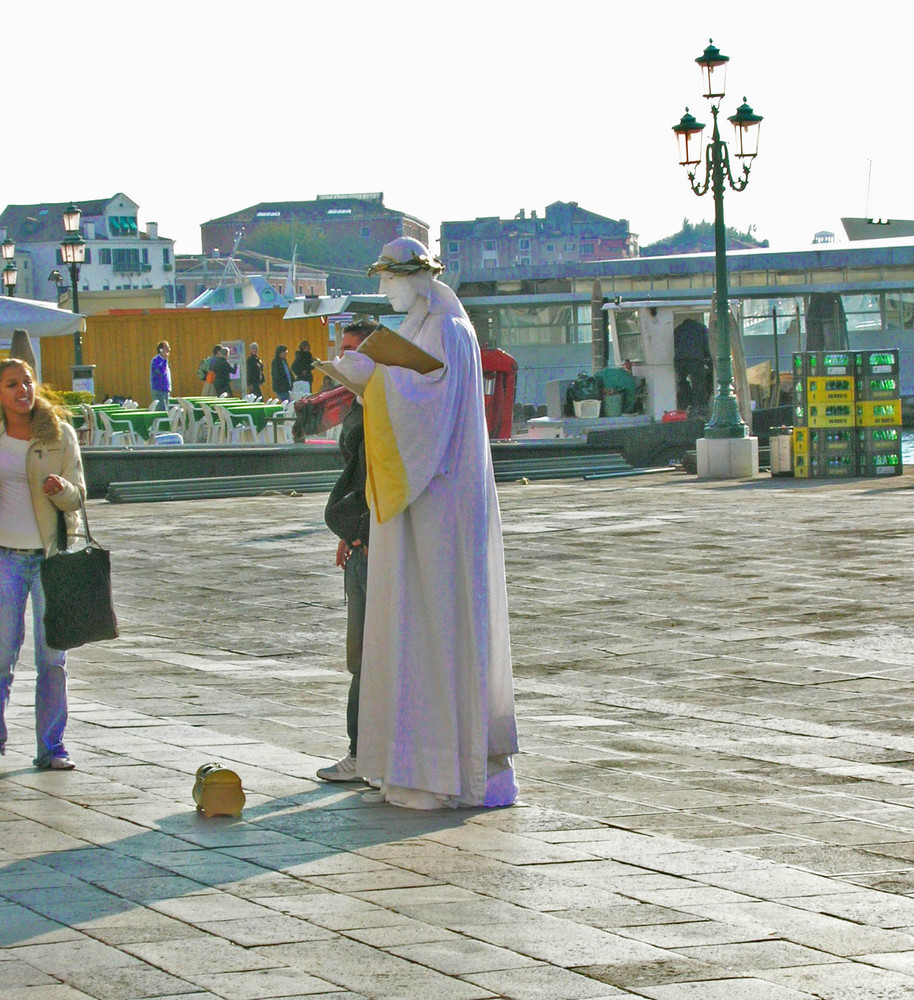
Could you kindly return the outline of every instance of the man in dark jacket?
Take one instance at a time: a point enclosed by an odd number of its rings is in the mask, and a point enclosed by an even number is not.
[[[677,385],[677,400],[680,408],[696,407],[702,409],[708,405],[713,388],[713,380],[708,328],[694,319],[688,318],[674,329],[674,368]]]
[[[237,372],[238,364],[232,365],[228,362],[229,352],[228,348],[222,347],[220,352],[213,360],[212,367],[215,374],[214,390],[216,396],[228,395],[232,396],[231,378]]]
[[[364,780],[358,771],[357,754],[359,694],[367,585],[369,525],[370,517],[365,493],[366,481],[366,464],[362,407],[356,399],[342,424],[339,443],[346,465],[329,497],[325,512],[325,522],[340,539],[335,564],[344,569],[344,588],[348,603],[346,654],[347,668],[351,675],[347,706],[347,732],[350,742],[348,754],[334,765],[316,770],[318,778],[335,782],[351,782]],[[362,319],[346,327],[341,338],[341,352],[356,349],[376,328],[375,323]]]
[[[256,397],[261,397],[262,393],[261,386],[265,383],[264,365],[262,360],[259,355],[259,345],[253,341],[250,345],[250,353],[247,359],[246,366],[246,382],[248,394],[252,394]]]

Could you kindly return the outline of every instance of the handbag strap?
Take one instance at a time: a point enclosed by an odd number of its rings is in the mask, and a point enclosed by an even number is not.
[[[68,548],[68,534],[64,512],[57,508],[56,544],[58,552],[66,552]],[[76,531],[75,536],[78,537],[81,533],[85,538],[88,545],[98,547],[98,544],[92,535],[89,527],[84,498],[80,497],[80,508],[85,529],[83,533]]]

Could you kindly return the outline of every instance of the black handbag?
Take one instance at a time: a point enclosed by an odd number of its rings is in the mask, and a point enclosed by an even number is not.
[[[110,563],[110,553],[96,542],[90,533],[84,502],[81,507],[87,545],[67,551],[67,536],[64,515],[58,510],[58,552],[48,557],[42,562],[40,571],[46,606],[44,620],[47,644],[54,649],[67,650],[92,642],[115,638],[119,635],[112,597]]]

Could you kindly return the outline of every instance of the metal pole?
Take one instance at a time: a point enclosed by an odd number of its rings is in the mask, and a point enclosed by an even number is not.
[[[717,344],[718,350],[717,365],[718,391],[713,401],[710,419],[705,428],[705,437],[710,438],[740,438],[748,436],[748,429],[740,415],[734,390],[731,351],[728,280],[726,254],[726,234],[723,205],[724,185],[724,144],[720,138],[718,124],[718,108],[712,107],[714,125],[711,149],[712,186],[715,214],[714,231],[715,239],[716,290]]]
[[[775,391],[775,406],[779,405],[780,397],[780,368],[778,338],[778,319],[776,305],[772,309],[774,344],[774,356],[776,388]]]
[[[79,310],[78,295],[78,266],[74,261],[68,264],[71,281],[71,295],[72,311],[77,314]],[[74,365],[83,365],[81,332],[77,330],[74,334]]]

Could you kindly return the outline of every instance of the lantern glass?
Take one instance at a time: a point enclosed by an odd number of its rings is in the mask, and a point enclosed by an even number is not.
[[[686,112],[678,123],[672,127],[676,134],[679,151],[679,164],[690,168],[697,165],[701,162],[702,150],[702,135],[705,125],[697,121],[687,107]]]
[[[64,228],[67,233],[73,234],[78,233],[80,224],[81,210],[72,203],[63,211],[63,220]]]
[[[8,238],[0,245],[0,254],[4,260],[12,260],[15,255],[15,243],[12,239]]]
[[[85,242],[81,240],[75,240],[69,241],[65,240],[61,245],[62,257],[65,264],[80,264],[84,263],[85,257]]]
[[[713,45],[713,40],[709,40],[709,44],[701,55],[696,60],[701,69],[703,84],[703,96],[712,100],[719,100],[726,94],[726,70],[729,57],[722,54],[718,48]]]
[[[8,264],[3,270],[2,275],[4,288],[15,288],[18,278],[18,270],[14,264]]]
[[[677,139],[679,151],[679,164],[686,167],[696,166],[701,162],[702,148],[702,130],[677,132]]]
[[[751,160],[757,155],[760,129],[760,125],[763,117],[755,113],[744,99],[743,103],[729,120],[734,127],[735,134],[734,139],[735,155],[744,160]]]

